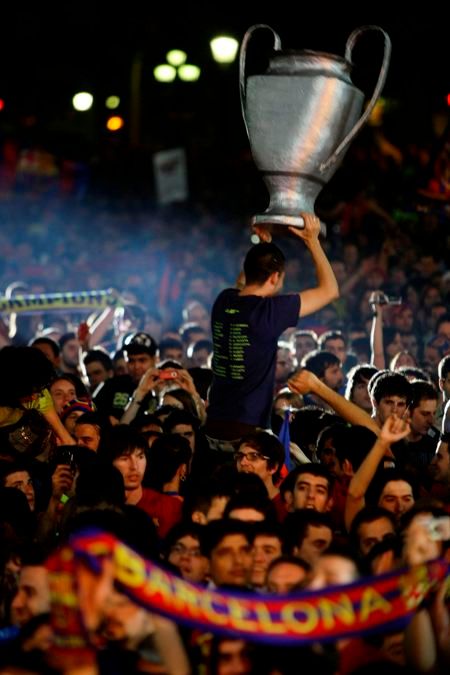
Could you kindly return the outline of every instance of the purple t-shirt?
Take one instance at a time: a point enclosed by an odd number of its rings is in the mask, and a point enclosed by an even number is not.
[[[278,338],[286,329],[297,325],[300,308],[300,298],[298,294],[263,297],[252,295],[242,297],[236,289],[225,289],[217,298],[212,309],[212,330],[214,349],[212,368],[213,378],[210,390],[207,414],[209,420],[230,420],[264,428],[269,427],[272,404]]]

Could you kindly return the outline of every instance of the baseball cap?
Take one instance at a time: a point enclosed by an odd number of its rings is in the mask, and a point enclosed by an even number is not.
[[[155,356],[157,349],[157,344],[153,337],[149,334],[144,332],[139,332],[128,335],[123,342],[123,350],[129,354],[147,353],[151,356]]]

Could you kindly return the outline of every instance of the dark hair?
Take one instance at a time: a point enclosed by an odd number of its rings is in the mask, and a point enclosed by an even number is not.
[[[293,474],[293,487],[295,487],[298,477],[306,473],[315,476],[322,477],[326,479],[328,483],[328,497],[332,497],[331,496],[333,492],[334,482],[334,478],[327,467],[323,465],[315,463],[305,463],[293,469],[289,474],[289,475]]]
[[[450,353],[442,358],[438,365],[438,375],[440,379],[445,379],[450,372]]]
[[[35,338],[30,341],[29,346],[34,347],[40,344],[49,346],[52,351],[55,358],[59,357],[61,349],[57,341],[53,339],[48,337],[43,336]]]
[[[112,463],[112,461],[123,454],[127,454],[132,453],[135,449],[139,449],[148,452],[148,443],[144,436],[138,431],[132,427],[126,424],[119,424],[113,427],[114,433],[110,435],[109,444],[100,446],[98,453],[105,461]]]
[[[396,531],[396,521],[393,513],[384,508],[377,505],[365,505],[354,517],[350,526],[349,537],[350,542],[356,552],[359,552],[359,528],[364,524],[373,522],[376,520],[384,518],[388,520]]]
[[[198,416],[194,398],[189,392],[184,389],[180,388],[170,389],[163,390],[163,397],[168,394],[177,400],[183,405],[183,409],[188,412],[195,416]]]
[[[318,438],[317,445],[317,454],[320,460],[320,455],[323,450],[325,441],[331,438],[336,457],[341,466],[346,459],[350,462],[354,471],[356,471],[370,451],[377,439],[376,434],[365,426],[359,425],[353,425],[349,427],[343,424],[337,424],[322,431]]]
[[[318,378],[322,378],[325,376],[325,372],[330,366],[341,365],[339,358],[334,354],[325,350],[315,350],[307,354],[303,359],[301,364],[303,368],[314,373]]]
[[[410,366],[402,366],[397,369],[397,372],[403,375],[408,378],[411,378],[423,380],[431,382],[430,375],[423,369],[418,367]]]
[[[53,366],[46,356],[39,350],[32,347],[7,345],[0,350],[0,405],[15,407],[21,407],[21,399],[39,392],[48,386],[55,373]]]
[[[395,396],[404,397],[408,403],[411,398],[411,388],[408,379],[403,375],[397,372],[385,371],[374,375],[369,382],[368,389],[370,396],[375,400],[377,404],[384,398],[390,396]]]
[[[205,526],[194,522],[191,520],[185,519],[180,522],[176,523],[168,532],[163,542],[163,556],[167,558],[170,553],[170,550],[177,541],[183,537],[188,536],[198,540],[199,544],[201,542],[205,532]]]
[[[91,400],[91,396],[86,387],[83,383],[80,377],[71,373],[56,373],[50,382],[49,387],[53,386],[54,383],[60,380],[65,380],[69,382],[74,386],[76,394],[76,399],[86,399]]]
[[[317,439],[322,429],[329,426],[334,423],[338,423],[342,421],[340,417],[334,413],[323,409],[318,406],[308,405],[296,412],[290,424],[290,439],[299,446],[311,460],[316,446]]]
[[[267,459],[267,467],[270,469],[277,468],[272,477],[274,484],[279,480],[280,473],[284,463],[285,453],[284,446],[276,436],[263,430],[257,430],[242,437],[239,443],[239,447],[246,445],[254,449]]]
[[[410,409],[413,410],[419,405],[421,401],[426,400],[438,400],[439,395],[437,390],[435,386],[430,382],[422,380],[414,380],[410,383],[411,391],[411,398]]]
[[[67,342],[77,339],[75,332],[68,332],[64,334],[59,338],[59,345],[62,351]]]
[[[183,465],[189,466],[192,454],[188,439],[176,434],[163,434],[155,439],[150,450],[148,451],[149,457],[147,468],[145,485],[157,490],[162,491],[164,484],[173,479],[179,467]]]
[[[383,491],[387,483],[394,481],[403,481],[408,483],[412,488],[412,493],[415,500],[418,495],[418,486],[416,478],[408,472],[395,468],[388,468],[380,467],[372,480],[366,493],[366,499],[368,504],[377,505]]]
[[[281,274],[285,268],[285,257],[282,251],[273,243],[264,242],[254,245],[248,252],[243,263],[246,284],[252,284],[263,285],[273,273],[277,272]]]
[[[183,351],[184,347],[182,340],[178,338],[170,337],[166,337],[161,339],[159,343],[159,350],[160,358],[163,353],[165,349],[171,349],[175,348],[180,349]]]
[[[328,527],[333,534],[333,522],[329,513],[324,513],[311,509],[304,508],[298,509],[287,515],[283,523],[284,539],[285,548],[286,552],[293,553],[294,548],[302,545],[303,541],[307,535],[309,526],[322,527]]]
[[[326,351],[326,342],[330,340],[334,340],[339,339],[343,341],[345,346],[347,346],[347,338],[341,330],[329,330],[320,335],[318,339],[318,346],[322,351]]]
[[[164,432],[168,433],[172,433],[175,426],[180,425],[188,425],[192,426],[193,430],[198,430],[200,423],[199,418],[190,412],[186,410],[174,409],[167,417],[162,424]]]
[[[109,354],[103,349],[98,347],[92,349],[87,352],[83,359],[83,362],[85,366],[94,362],[100,362],[106,370],[113,370],[113,362]]]
[[[347,383],[345,393],[345,397],[347,400],[351,400],[355,386],[362,383],[366,380],[368,385],[368,383],[374,374],[375,375],[378,371],[376,367],[369,364],[358,364],[350,369],[347,375]]]
[[[205,525],[204,535],[201,545],[203,554],[209,557],[214,550],[226,536],[237,534],[242,534],[247,540],[250,545],[251,543],[251,525],[240,520],[236,519],[222,519],[212,521]]]

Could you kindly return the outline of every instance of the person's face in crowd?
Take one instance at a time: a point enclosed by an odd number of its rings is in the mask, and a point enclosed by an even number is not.
[[[334,364],[325,369],[323,381],[331,390],[337,391],[341,388],[344,382],[344,375],[341,366],[337,364]]]
[[[67,403],[76,398],[76,390],[74,384],[68,380],[62,378],[54,381],[50,387],[50,393],[52,397],[57,414],[60,416],[63,406]]]
[[[344,263],[347,269],[354,269],[357,267],[359,260],[359,252],[357,247],[355,244],[347,243],[344,247],[343,253],[343,257]]]
[[[113,372],[112,370],[107,370],[101,361],[93,361],[85,366],[91,389],[93,390],[101,383],[105,381],[112,376]]]
[[[102,636],[111,642],[120,643],[123,648],[134,649],[154,630],[149,613],[131,600],[125,595],[113,589],[108,594],[105,600],[102,612],[103,618],[101,629]]]
[[[252,665],[247,646],[244,640],[230,639],[220,639],[218,647],[217,666],[215,671],[215,675],[250,675],[252,672]]]
[[[402,338],[400,333],[396,332],[394,335],[392,341],[385,345],[385,349],[386,353],[391,360],[398,352],[402,351],[403,347]]]
[[[293,493],[293,503],[294,509],[310,508],[320,512],[325,512],[331,509],[332,503],[332,499],[329,493],[329,483],[327,478],[310,474],[304,472],[297,477]]]
[[[31,512],[35,511],[35,492],[31,476],[28,471],[24,470],[25,471],[17,471],[7,475],[4,481],[4,486],[18,489],[25,494]]]
[[[313,566],[319,557],[331,544],[333,535],[331,529],[323,525],[318,526],[310,524],[307,528],[306,534],[300,546],[295,547],[294,554],[307,562]]]
[[[408,351],[417,361],[418,357],[418,351],[419,347],[417,338],[414,333],[405,333],[407,334],[402,334],[401,338],[403,350]]]
[[[339,359],[341,364],[343,364],[347,357],[347,351],[344,340],[340,338],[333,338],[326,341],[324,345],[324,349],[332,353]]]
[[[450,341],[450,322],[448,321],[443,321],[440,325],[438,329],[438,335],[444,335],[446,339]]]
[[[247,445],[243,444],[235,454],[235,459],[238,472],[249,473],[254,473],[262,479],[264,483],[271,482],[272,480],[272,476],[276,470],[276,468],[268,468],[268,459],[252,447]]]
[[[321,463],[326,466],[330,474],[338,478],[342,475],[343,472],[338,459],[336,453],[335,449],[332,444],[333,443],[332,439],[327,439],[324,444],[323,448],[321,449],[319,458]]]
[[[210,367],[210,358],[211,354],[208,349],[204,348],[193,349],[191,359],[191,363],[193,367]]]
[[[378,501],[378,505],[393,513],[398,520],[404,512],[405,513],[411,509],[414,504],[414,499],[412,487],[409,483],[403,480],[395,480],[387,482],[384,487]]]
[[[414,322],[414,315],[412,309],[408,308],[401,309],[395,317],[394,321],[394,325],[398,330],[403,332],[408,333],[413,330]]]
[[[424,349],[424,362],[430,370],[435,371],[437,370],[439,363],[442,357],[441,349],[440,348],[439,339],[435,339],[432,344],[426,345]],[[443,341],[446,338],[442,338]]]
[[[180,435],[187,439],[191,449],[193,453],[195,449],[195,432],[191,424],[178,424],[173,427],[172,432],[173,433]]]
[[[271,562],[282,554],[282,545],[280,539],[274,535],[266,534],[259,534],[254,538],[251,550],[252,561],[250,569],[249,580],[250,584],[254,587],[260,587],[264,586],[268,567]]]
[[[358,529],[358,533],[359,549],[365,557],[376,544],[395,535],[395,529],[391,521],[385,517],[381,517],[372,521],[361,523]]]
[[[442,300],[439,289],[431,285],[425,292],[422,299],[422,304],[425,309],[430,309],[434,305],[438,303]]]
[[[64,345],[61,351],[61,359],[64,364],[69,368],[74,368],[78,367],[79,363],[80,349],[80,345],[79,340],[75,338],[67,341]]]
[[[405,414],[407,407],[407,401],[406,397],[391,395],[382,398],[376,406],[376,413],[381,425],[383,425],[386,420],[390,415],[394,414],[401,418]]]
[[[429,400],[421,400],[418,405],[411,412],[411,416],[410,421],[411,429],[415,434],[426,435],[429,430],[434,424],[437,407],[437,401],[431,399]]]
[[[12,601],[11,608],[11,619],[13,624],[22,627],[33,617],[46,612],[50,611],[50,598],[48,582],[48,573],[44,566],[39,565],[25,566],[21,569],[17,592]]]
[[[174,347],[168,347],[164,349],[164,351],[160,356],[160,361],[171,360],[176,361],[182,364],[184,356],[183,349],[181,346],[179,347],[172,346]]]
[[[267,574],[266,583],[266,588],[269,593],[281,594],[289,594],[291,591],[301,589],[308,575],[307,571],[302,566],[286,561],[276,563]]]
[[[120,357],[122,358],[118,358],[113,361],[114,373],[115,376],[122,376],[128,374],[128,363],[124,357]]]
[[[436,452],[429,467],[430,473],[434,480],[448,485],[450,482],[450,463],[449,444],[441,440],[437,445]]]
[[[187,534],[178,539],[172,546],[168,557],[168,561],[177,567],[180,571],[182,578],[188,581],[198,583],[202,583],[206,580],[209,570],[209,559],[201,553],[199,540],[191,535]]]
[[[249,572],[252,560],[250,543],[243,534],[237,533],[225,535],[222,539],[212,551],[210,557],[210,573],[212,581],[218,586],[223,585],[233,585],[244,586],[247,582]]]
[[[84,414],[83,411],[78,410],[74,410],[66,416],[63,423],[65,428],[69,431],[70,434],[74,435],[75,431],[76,421],[78,418]]]
[[[450,372],[444,377],[446,378],[440,378],[439,381],[439,386],[444,396],[444,400],[446,401],[450,399]]]
[[[96,424],[75,424],[74,431],[74,436],[77,444],[86,447],[95,452],[98,450],[101,438],[101,430]]]
[[[293,357],[289,349],[283,347],[279,347],[277,351],[276,364],[275,377],[275,381],[278,383],[286,382],[290,374],[294,368],[294,364]]]
[[[312,579],[308,585],[308,589],[318,590],[329,586],[349,584],[357,580],[359,575],[356,563],[352,560],[343,556],[335,554],[330,554],[326,553],[319,557],[314,565]]]
[[[393,370],[397,370],[400,368],[405,366],[410,367],[416,367],[417,365],[416,359],[409,353],[403,350],[395,360],[395,364]],[[392,370],[392,364],[391,367]]]
[[[125,490],[135,490],[141,486],[145,471],[147,462],[145,452],[140,448],[136,448],[131,451],[125,452],[113,460],[113,464],[122,474],[124,481]]]
[[[200,303],[192,303],[189,308],[188,312],[187,321],[200,325],[203,330],[208,333],[210,329],[210,318],[209,313],[206,308]]]
[[[308,353],[316,349],[317,345],[313,337],[308,335],[301,335],[295,337],[295,349],[297,362],[300,363],[304,356]]]
[[[356,405],[370,414],[372,410],[372,405],[368,391],[368,384],[369,380],[366,378],[360,378],[353,387],[351,397],[351,401]]]
[[[154,367],[155,363],[155,357],[151,356],[147,353],[143,352],[138,354],[129,354],[127,357],[127,364],[128,372],[132,379],[134,383],[138,384],[140,380],[145,373],[148,369]]]

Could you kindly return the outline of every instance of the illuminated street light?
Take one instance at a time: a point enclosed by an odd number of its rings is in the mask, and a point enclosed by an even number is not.
[[[219,36],[210,41],[210,46],[214,60],[219,63],[232,63],[236,58],[238,47],[238,41],[233,38],[225,36]]]
[[[110,116],[106,122],[106,126],[108,130],[114,132],[120,130],[124,125],[124,121],[122,117],[118,116]]]
[[[153,72],[154,76],[157,81],[166,83],[171,82],[175,80],[177,74],[177,70],[172,66],[168,64],[162,64],[155,67]]]
[[[185,63],[187,58],[187,54],[181,50],[176,49],[168,52],[166,55],[167,62],[172,66],[177,67]]]
[[[190,64],[183,64],[178,69],[178,77],[182,80],[187,82],[191,82],[196,81],[199,79],[201,73],[201,69],[197,66]]]
[[[75,110],[80,111],[88,111],[92,107],[93,103],[93,97],[91,93],[85,92],[80,92],[75,94],[72,100],[72,103]]]
[[[105,104],[107,108],[113,110],[119,107],[120,103],[120,99],[118,96],[112,95],[106,99]]]

